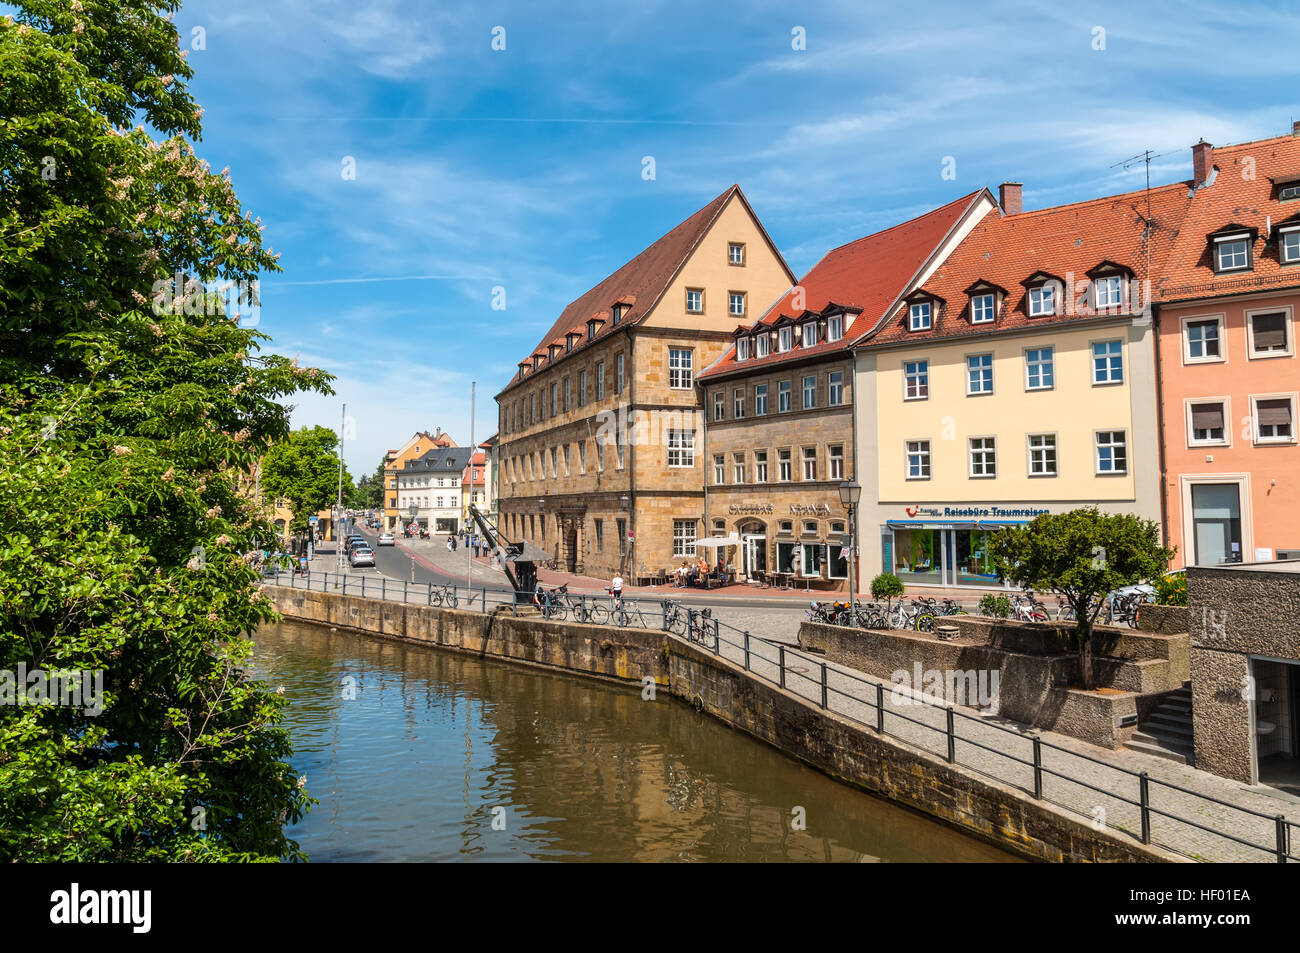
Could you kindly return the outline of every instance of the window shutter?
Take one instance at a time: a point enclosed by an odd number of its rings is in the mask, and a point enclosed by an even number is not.
[[[1207,430],[1220,429],[1224,428],[1224,415],[1223,404],[1219,403],[1205,403],[1192,405],[1192,421],[1194,429],[1203,429]]]
[[[1285,313],[1280,312],[1252,316],[1255,350],[1262,350],[1276,348],[1285,349],[1287,345],[1286,332]]]
[[[1258,400],[1257,405],[1258,422],[1260,426],[1279,425],[1288,427],[1291,423],[1291,402],[1287,399]]]

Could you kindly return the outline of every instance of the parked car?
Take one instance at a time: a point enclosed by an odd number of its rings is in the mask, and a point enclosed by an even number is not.
[[[375,567],[375,561],[374,552],[368,547],[359,547],[353,549],[349,557],[350,563],[352,567],[365,566]]]
[[[358,534],[353,534],[345,538],[345,551],[350,551],[354,548],[360,545],[367,545],[364,537]]]
[[[377,544],[380,546],[395,546],[395,538],[393,533],[389,532],[381,533],[378,539]]]

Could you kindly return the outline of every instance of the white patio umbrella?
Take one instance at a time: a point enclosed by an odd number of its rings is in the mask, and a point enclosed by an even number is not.
[[[709,548],[715,548],[723,546],[728,546],[739,545],[740,540],[737,534],[733,533],[724,537],[715,537],[703,539],[696,539],[695,544],[696,548],[702,547]]]

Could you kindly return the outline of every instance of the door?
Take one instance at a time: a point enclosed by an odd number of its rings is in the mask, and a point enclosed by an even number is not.
[[[1200,565],[1213,565],[1242,561],[1242,549],[1239,486],[1234,484],[1193,484],[1191,488],[1193,539],[1195,548],[1194,563]]]
[[[766,570],[766,538],[762,535],[751,535],[745,538],[745,574],[751,578]]]

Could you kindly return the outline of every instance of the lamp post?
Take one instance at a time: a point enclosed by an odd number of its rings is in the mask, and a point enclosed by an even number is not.
[[[857,554],[856,539],[855,508],[859,501],[862,489],[856,480],[842,482],[839,486],[840,501],[847,508],[848,520],[849,546],[849,602],[851,607],[855,599],[856,590],[855,577],[855,566]]]
[[[418,513],[418,505],[412,501],[408,508],[410,519],[413,523]],[[415,579],[415,562],[414,541],[411,550],[411,582],[414,583]]]

